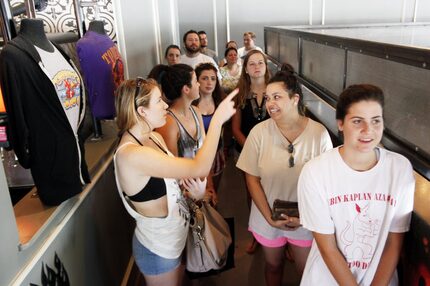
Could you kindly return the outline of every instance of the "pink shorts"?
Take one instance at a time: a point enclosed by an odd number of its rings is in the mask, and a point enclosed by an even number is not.
[[[273,239],[272,240],[264,237],[256,233],[250,229],[248,229],[253,235],[256,240],[262,245],[266,247],[273,248],[281,247],[286,245],[288,243],[300,247],[311,247],[312,243],[313,240],[298,240],[292,239],[285,237],[280,237]]]

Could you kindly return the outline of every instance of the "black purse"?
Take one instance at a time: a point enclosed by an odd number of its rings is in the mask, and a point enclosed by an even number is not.
[[[299,218],[299,216],[298,203],[296,202],[286,201],[278,199],[276,199],[273,204],[272,213],[272,219],[274,220],[278,220],[283,219],[282,214],[284,214],[290,217],[295,217]]]

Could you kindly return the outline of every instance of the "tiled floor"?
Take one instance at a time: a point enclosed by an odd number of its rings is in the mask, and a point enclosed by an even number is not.
[[[232,158],[230,157],[227,162],[227,166],[224,172],[219,191],[219,198],[218,211],[225,217],[234,217],[235,221],[236,248],[235,251],[235,268],[227,271],[215,276],[199,279],[193,286],[199,285],[210,286],[216,285],[221,286],[245,285],[254,286],[261,286],[265,285],[264,274],[264,260],[261,248],[258,248],[256,252],[252,255],[246,254],[245,249],[251,237],[247,230],[249,213],[246,200],[245,182],[241,173],[235,166]],[[287,286],[299,285],[299,278],[293,265],[287,261],[284,272],[283,286]]]

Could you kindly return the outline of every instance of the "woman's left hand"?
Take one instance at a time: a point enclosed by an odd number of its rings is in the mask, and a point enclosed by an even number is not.
[[[181,183],[185,189],[186,190],[188,191],[189,196],[193,199],[197,200],[201,200],[205,197],[206,189],[207,179],[202,180],[199,178],[189,178],[181,180]]]

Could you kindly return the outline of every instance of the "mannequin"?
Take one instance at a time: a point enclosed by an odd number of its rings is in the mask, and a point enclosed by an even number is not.
[[[124,70],[121,56],[115,44],[106,33],[104,29],[104,22],[97,20],[90,22],[88,30],[82,38],[77,42],[76,47],[86,86],[88,91],[90,107],[93,115],[93,122],[97,123],[101,119],[113,119],[115,116],[115,99],[114,92],[119,85],[124,79]],[[101,129],[96,128],[101,125],[95,124],[95,138],[101,134]]]
[[[91,31],[96,32],[102,35],[106,35],[106,33],[104,27],[104,23],[102,21],[98,21],[96,20],[91,22],[90,22],[89,26],[88,31]]]
[[[41,201],[47,205],[57,205],[82,191],[82,185],[91,182],[84,158],[83,142],[78,134],[78,130],[83,120],[85,108],[85,94],[79,74],[74,64],[67,55],[62,52],[61,48],[54,45],[48,40],[44,32],[42,20],[23,19],[21,23],[21,29],[17,36],[4,47],[0,54],[0,84],[4,96],[8,119],[8,137],[21,165],[25,168],[30,168]]]
[[[33,44],[46,51],[50,52],[54,52],[54,47],[48,39],[44,31],[43,21],[38,19],[24,19],[21,21],[21,25],[19,33]]]
[[[106,35],[107,37],[104,27],[104,23],[101,21],[96,21],[98,20],[90,22],[88,29],[88,31],[92,31],[102,35]],[[94,135],[93,139],[96,140],[102,138],[103,133],[101,124],[100,119],[96,118],[93,114],[92,116],[93,123],[94,129]]]

